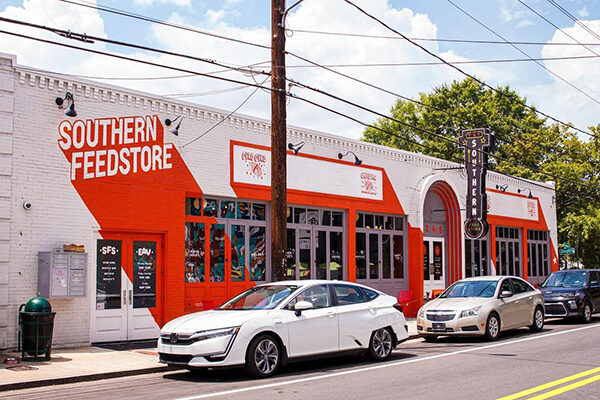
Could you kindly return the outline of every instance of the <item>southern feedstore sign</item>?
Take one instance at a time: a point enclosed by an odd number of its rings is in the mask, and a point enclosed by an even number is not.
[[[68,156],[71,167],[71,180],[82,179],[89,179],[131,174],[154,171],[172,168],[171,160],[173,148],[173,143],[163,143],[162,137],[157,138],[157,128],[160,123],[158,116],[149,116],[121,117],[70,121],[66,120],[62,121],[58,128],[59,137],[58,142],[59,146]]]

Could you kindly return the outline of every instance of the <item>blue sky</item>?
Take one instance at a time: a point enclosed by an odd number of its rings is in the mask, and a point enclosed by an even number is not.
[[[157,47],[240,65],[268,60],[268,53],[191,33],[187,33],[51,0],[0,0],[0,15]],[[269,44],[270,0],[135,0],[131,1],[97,0],[100,4],[249,40]],[[494,85],[508,85],[544,111],[564,121],[571,121],[581,128],[600,123],[600,105],[587,98],[530,61],[510,64],[464,65],[460,67]],[[409,36],[454,39],[500,40],[491,33],[464,15],[446,0],[355,0],[363,7]],[[297,33],[287,40],[289,50],[324,64],[435,61],[412,46],[395,40],[346,38]],[[63,50],[47,49],[11,38],[0,37],[0,46],[5,52],[16,53],[21,64],[67,73],[100,77],[177,75],[173,72],[150,69],[84,54],[73,55]],[[570,41],[516,0],[452,0],[476,18],[509,40],[541,42]],[[340,0],[305,0],[288,19],[290,28],[392,35]],[[426,67],[344,68],[339,70],[410,97],[429,91],[435,86],[462,77],[443,65]],[[224,109],[234,109],[250,94],[250,90],[242,89],[228,93],[193,97],[186,95],[230,88],[232,84],[225,84],[202,78],[183,78],[163,82],[105,81],[159,94],[182,94],[186,100]],[[300,68],[289,70],[288,76],[327,90],[386,113],[395,99],[321,70]],[[468,60],[524,58],[518,51],[507,45],[491,45],[451,43],[425,43],[426,47],[449,60]],[[292,124],[351,137],[359,137],[363,127],[302,105],[291,102],[288,119]],[[545,66],[600,101],[600,71],[598,60],[545,61]],[[598,39],[580,29],[546,0],[521,0],[557,25],[586,43],[600,43]],[[560,4],[600,34],[600,1],[566,0]],[[592,55],[589,51],[577,46],[547,46],[520,46],[532,57],[554,57],[568,55]],[[114,46],[97,45],[111,51],[208,71],[215,68],[175,59]],[[268,95],[259,92],[239,112],[265,118],[269,117]],[[344,106],[339,108],[370,123],[376,117]],[[249,77],[227,74],[233,78],[249,81]],[[74,61],[67,67],[62,61],[67,56]],[[288,65],[298,64],[298,60],[288,57]],[[330,100],[320,99],[324,104],[333,105]],[[40,32],[26,31],[39,36]]]

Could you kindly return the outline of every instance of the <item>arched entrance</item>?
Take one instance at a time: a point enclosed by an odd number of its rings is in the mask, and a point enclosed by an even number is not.
[[[452,188],[445,181],[437,181],[430,186],[425,197],[423,212],[423,242],[424,246],[423,273],[424,297],[429,299],[438,291],[442,290],[461,277],[461,252],[460,205]]]

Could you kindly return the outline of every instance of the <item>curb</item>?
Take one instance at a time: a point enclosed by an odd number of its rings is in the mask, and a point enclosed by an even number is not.
[[[178,367],[163,366],[148,368],[131,370],[117,371],[93,374],[56,378],[4,384],[0,384],[0,392],[5,391],[33,388],[47,386],[99,380],[122,377],[148,374],[178,370],[183,369]]]

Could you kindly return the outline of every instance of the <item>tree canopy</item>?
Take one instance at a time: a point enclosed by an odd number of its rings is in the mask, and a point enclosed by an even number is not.
[[[574,246],[579,242],[579,256],[586,267],[600,267],[600,137],[600,125],[589,129],[596,136],[584,141],[566,127],[551,123],[526,106],[526,100],[507,86],[497,87],[495,92],[470,78],[435,87],[430,93],[421,93],[418,100],[420,104],[399,99],[391,108],[390,118],[380,118],[373,125],[389,134],[370,127],[365,129],[362,140],[461,163],[464,159],[464,149],[447,139],[456,142],[463,129],[487,127],[495,134],[495,145],[490,151],[489,165],[491,169],[498,172],[543,182],[555,179],[558,220],[559,243],[567,242]],[[438,132],[443,138],[434,136],[411,126],[431,132]]]

